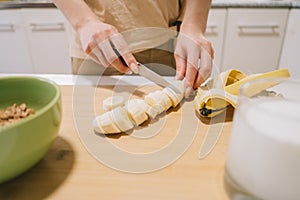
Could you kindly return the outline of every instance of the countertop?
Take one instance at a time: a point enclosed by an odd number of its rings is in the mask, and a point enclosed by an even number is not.
[[[36,1],[32,0],[34,1],[0,1],[0,9],[11,9],[28,8],[54,8],[56,7],[52,2],[48,1]]]
[[[212,8],[300,8],[300,1],[298,0],[213,0],[212,3]],[[26,8],[54,8],[55,6],[51,1],[47,0],[16,0],[14,1],[0,1],[0,9],[5,9]]]
[[[211,122],[200,119],[195,114],[192,101],[186,101],[179,107],[170,111],[156,121],[147,124],[129,134],[119,134],[108,137],[96,135],[92,130],[90,121],[94,116],[103,112],[101,105],[102,100],[115,92],[125,93],[134,89],[134,96],[140,96],[151,90],[158,89],[140,77],[121,77],[115,76],[102,78],[86,76],[58,75],[33,75],[51,79],[61,86],[63,107],[63,119],[59,134],[50,150],[42,160],[30,170],[19,177],[6,183],[0,184],[0,199],[107,199],[111,200],[118,199],[128,200],[137,199],[157,199],[172,200],[187,199],[191,200],[195,199],[227,200],[229,199],[224,188],[223,177],[226,156],[231,127],[231,121],[222,123],[217,121]],[[155,159],[174,157],[173,162],[158,166],[154,164],[160,164],[159,160],[130,161],[110,150],[103,148],[107,142],[113,147],[117,147],[132,155],[147,155],[159,152]],[[201,145],[212,129],[220,131],[220,136],[212,152],[205,158],[199,160],[199,153]],[[160,150],[166,147],[171,147],[176,139],[179,145],[186,144],[186,148],[177,155],[177,146],[173,146],[167,155]],[[85,107],[90,105],[86,103],[86,99],[96,100],[92,106],[94,112],[89,112]],[[118,162],[111,165],[104,158],[119,158]],[[136,171],[126,171],[126,166],[135,167]],[[100,150],[98,154],[93,153],[93,149]],[[189,126],[180,133],[181,127]],[[96,159],[97,156],[104,156],[102,160]],[[0,77],[8,75],[0,74]],[[154,136],[152,130],[156,130]],[[147,167],[148,171],[142,171]],[[95,145],[90,146],[90,142]],[[118,87],[113,86],[117,83]]]

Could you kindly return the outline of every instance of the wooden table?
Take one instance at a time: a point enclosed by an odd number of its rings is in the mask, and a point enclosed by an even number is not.
[[[174,162],[157,170],[146,173],[128,173],[113,169],[97,160],[91,155],[81,139],[76,128],[78,128],[75,123],[77,116],[73,113],[74,101],[74,92],[78,86],[61,86],[63,107],[63,118],[61,128],[58,136],[53,145],[45,157],[35,166],[27,172],[15,179],[0,185],[0,199],[122,199],[187,199],[224,200],[228,199],[223,184],[223,174],[231,126],[231,122],[225,122],[222,127],[222,132],[217,144],[211,153],[203,159],[199,159],[199,155],[200,147],[210,127],[215,125],[210,125],[198,119],[194,112],[190,113],[188,118],[182,118],[182,120],[194,120],[199,124],[191,144],[181,157]],[[165,145],[168,145],[176,135],[178,119],[185,107],[172,110],[158,120],[164,120],[164,127],[157,135],[143,139],[139,139],[126,134],[118,135],[106,138],[87,132],[87,134],[92,134],[100,140],[108,140],[121,148],[137,153],[148,153],[159,149]],[[103,111],[101,107],[101,103],[104,98],[112,94],[112,86],[94,87],[96,100],[95,107],[95,111],[92,115],[99,114]],[[135,92],[135,95],[143,95],[143,90],[148,91],[147,86]],[[184,102],[185,106],[192,108],[192,102]],[[146,126],[141,129],[151,129]],[[85,114],[79,116],[84,118]],[[143,164],[147,167],[147,162]],[[84,86],[80,86],[84,90]]]

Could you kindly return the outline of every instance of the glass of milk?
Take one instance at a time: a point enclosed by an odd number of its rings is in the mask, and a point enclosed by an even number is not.
[[[226,191],[233,200],[248,200],[253,199],[276,200],[289,200],[300,199],[300,80],[276,79],[263,79],[250,82],[243,85],[240,91],[238,106],[234,114],[233,124],[226,164],[224,179]],[[258,93],[258,88],[267,88],[271,86],[273,87]]]

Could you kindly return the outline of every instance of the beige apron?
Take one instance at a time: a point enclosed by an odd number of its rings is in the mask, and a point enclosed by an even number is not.
[[[116,27],[120,33],[122,33],[131,50],[139,62],[146,63],[158,63],[175,68],[175,63],[173,54],[174,50],[174,39],[176,36],[176,30],[170,29],[180,17],[182,0],[84,0],[101,21],[108,23]],[[72,58],[72,63],[73,73],[86,74],[102,74],[104,70],[98,64],[91,61],[83,51],[77,34],[70,28],[70,54]],[[158,70],[164,75],[175,75],[175,70]],[[119,74],[116,70],[112,68],[105,69],[105,74]],[[157,65],[152,67],[156,72],[158,67]]]

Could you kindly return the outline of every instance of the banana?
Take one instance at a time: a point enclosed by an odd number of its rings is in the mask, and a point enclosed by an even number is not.
[[[166,94],[161,91],[157,91],[157,95],[160,95],[164,106],[164,110],[166,111],[172,106],[172,102],[167,94]]]
[[[133,99],[128,101],[125,107],[118,107],[101,115],[96,117],[93,121],[93,127],[96,132],[104,134],[110,134],[124,132],[133,129],[134,125],[138,126],[139,125],[148,119],[148,116],[153,119],[159,114],[156,106],[153,107],[148,105],[144,100],[140,99]]]
[[[211,118],[216,116],[227,110],[227,106],[233,106],[231,107],[236,108],[238,100],[238,96],[242,85],[248,82],[265,78],[286,78],[290,77],[289,71],[286,69],[280,69],[268,72],[261,74],[253,74],[247,77],[243,72],[233,69],[221,73],[221,74],[215,77],[217,81],[219,78],[222,82],[222,88],[215,87],[209,89],[204,86],[197,89],[197,94],[194,100],[194,103],[196,110],[200,116],[205,117]],[[249,90],[247,95],[252,96],[257,94],[275,85],[281,83],[276,81],[272,82],[264,83],[258,81],[251,91]]]
[[[164,112],[164,106],[162,105],[162,101],[159,99],[161,98],[154,95],[152,94],[154,93],[149,93],[149,94],[145,96],[144,100],[149,106],[154,108],[157,112],[159,114],[163,112]]]
[[[137,102],[146,113],[151,119],[155,119],[158,114],[159,114],[159,109],[162,107],[160,106],[159,105],[157,109],[157,106],[151,106],[147,104],[144,100],[140,99],[136,99],[137,101]]]
[[[117,107],[112,110],[108,112],[112,120],[120,130],[121,132],[125,132],[133,128],[134,126],[134,125],[130,119],[128,114],[127,110],[122,107]]]
[[[154,119],[161,113],[168,110],[171,106],[176,107],[180,102],[183,98],[183,85],[184,85],[182,81],[175,81],[174,83],[179,89],[182,93],[177,93],[170,88],[167,88],[150,93],[145,96],[144,100],[140,99],[132,99],[127,101],[126,105],[124,105],[124,98],[121,96],[113,96],[108,98],[103,101],[103,109],[108,112],[96,117],[93,121],[93,127],[96,132],[106,134],[125,132],[143,123],[149,118]]]
[[[107,112],[101,115],[96,117],[93,121],[93,127],[96,132],[106,134],[110,134],[122,132],[120,130],[112,120],[109,113]]]
[[[173,80],[172,84],[178,88],[179,92],[179,93],[175,91],[169,87],[164,88],[162,91],[162,92],[168,96],[172,103],[172,106],[175,107],[180,103],[184,96],[184,81],[178,80]]]
[[[181,93],[177,93],[170,88],[168,87],[165,88],[161,91],[168,96],[172,103],[172,106],[175,107],[180,103],[183,98],[184,94],[183,92]]]
[[[105,111],[109,111],[117,107],[123,106],[125,101],[123,100],[125,99],[121,96],[113,96],[109,97],[102,101],[103,105],[102,103],[103,109]]]
[[[93,120],[92,124],[93,124],[94,131],[98,132],[96,133],[100,133],[104,134],[105,132],[102,128],[101,123],[100,125],[101,120],[99,120],[100,116],[98,116]]]
[[[149,94],[145,96],[145,102],[151,106],[156,108],[159,112],[159,114],[167,110],[172,106],[172,102],[171,101],[167,95],[161,91],[154,91],[156,92],[149,93]]]
[[[148,119],[148,115],[146,114],[146,110],[144,106],[140,103],[144,100],[138,99],[132,99],[128,100],[125,106],[125,108],[127,111],[129,115],[129,116],[136,126],[140,125],[141,124]]]

